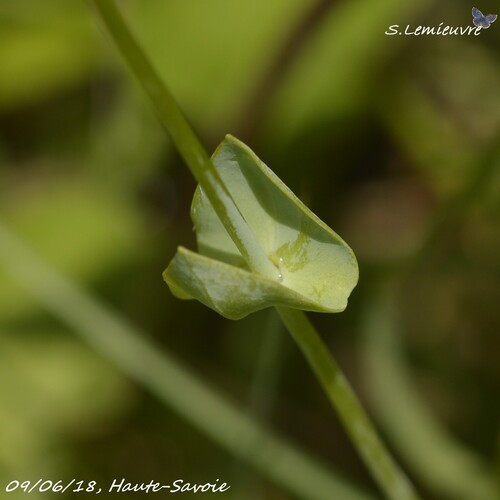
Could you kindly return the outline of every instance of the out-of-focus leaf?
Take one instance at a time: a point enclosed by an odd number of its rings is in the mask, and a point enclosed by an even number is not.
[[[97,63],[99,54],[92,42],[90,25],[83,6],[66,8],[61,5],[63,12],[58,14],[47,6],[47,13],[37,8],[35,2],[18,2],[33,4],[27,8],[2,12],[6,9],[0,10],[0,111],[35,101],[75,85],[83,79],[87,78]],[[54,2],[48,2],[54,8]]]
[[[163,275],[172,291],[182,298],[192,296],[228,318],[237,319],[257,310],[274,305],[283,305],[294,308],[323,312],[337,312],[345,309],[348,297],[358,280],[358,269],[354,254],[342,239],[308,209],[249,148],[229,135],[214,153],[213,162],[244,218],[255,236],[256,242],[263,250],[275,267],[275,274],[265,276],[247,270],[238,250],[226,232],[202,190],[198,187],[192,206],[192,217],[195,224],[199,248],[203,257],[181,248]]]
[[[9,470],[18,474],[63,474],[66,466],[58,460],[70,450],[65,448],[63,436],[87,431],[92,434],[92,427],[97,422],[112,418],[121,413],[130,403],[130,394],[124,381],[110,366],[90,351],[71,339],[54,335],[41,329],[32,330],[37,336],[12,334],[4,328],[0,334],[0,463]]]
[[[18,186],[13,183],[9,192],[5,191],[0,202],[0,211],[5,221],[20,234],[50,262],[54,263],[61,270],[83,282],[93,279],[100,274],[121,265],[139,255],[145,236],[142,231],[138,214],[134,211],[134,207],[110,192],[101,190],[98,186],[82,177]],[[1,271],[0,276],[0,317],[4,318],[27,314],[30,309],[37,307],[36,302],[19,289]]]

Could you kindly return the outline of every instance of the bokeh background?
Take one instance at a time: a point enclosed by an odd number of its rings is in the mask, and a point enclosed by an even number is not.
[[[118,4],[210,152],[228,132],[247,142],[302,200],[350,244],[359,258],[361,279],[344,314],[311,316],[392,448],[426,499],[496,498],[492,484],[500,482],[499,212],[500,208],[500,21],[478,36],[416,37],[383,35],[391,24],[470,26],[472,4],[459,0],[314,0],[205,0],[129,0]],[[188,212],[195,182],[157,122],[150,105],[124,66],[89,4],[79,0],[21,0],[0,2],[0,223],[53,268],[159,346],[258,420],[283,434],[363,490],[378,493],[296,347],[269,310],[236,322],[224,320],[198,303],[174,299],[160,276],[179,244],[196,247]],[[9,270],[8,260],[0,256],[0,486],[14,479],[92,479],[105,482],[117,477],[133,482],[178,479],[202,483],[219,477],[233,486],[225,497],[240,499],[295,499],[294,492],[275,483],[219,447],[117,367],[114,360],[94,350],[57,312],[47,310]],[[499,4],[485,0],[478,8],[493,13]]]

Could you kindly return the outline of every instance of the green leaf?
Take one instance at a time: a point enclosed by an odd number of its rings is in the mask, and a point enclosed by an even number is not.
[[[273,172],[245,145],[231,136],[227,136],[215,153],[212,160],[223,181],[260,246],[273,264],[274,274],[262,275],[249,270],[240,253],[224,228],[200,187],[196,190],[192,206],[192,217],[194,221],[200,255],[181,248],[165,272],[164,277],[173,293],[181,298],[195,298],[230,319],[238,319],[260,309],[275,305],[285,305],[293,308],[321,312],[338,312],[345,309],[348,297],[358,280],[358,269],[354,253],[341,238],[307,208]]]

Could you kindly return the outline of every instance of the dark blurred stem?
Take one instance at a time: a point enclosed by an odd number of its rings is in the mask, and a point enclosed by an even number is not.
[[[263,332],[258,357],[254,371],[248,397],[248,412],[258,421],[264,422],[268,421],[279,382],[286,349],[285,338],[283,330],[283,325],[275,310],[269,308],[263,326]],[[244,498],[255,500],[265,498],[261,482],[245,468],[238,464],[236,474],[238,484],[243,485],[241,489],[246,492]]]
[[[252,383],[249,396],[249,408],[252,414],[261,419],[267,417],[270,411],[279,380],[279,374],[283,359],[283,352],[285,348],[282,341],[284,340],[282,323],[274,310],[270,309],[264,331],[264,337],[261,344],[259,356]]]
[[[480,196],[487,187],[500,162],[500,134],[493,140],[493,146],[487,150],[478,163],[476,168],[472,168],[470,178],[465,182],[463,187],[453,196],[439,208],[432,220],[427,233],[420,248],[413,259],[414,263],[421,262],[444,231],[448,231],[455,227],[471,204]]]
[[[500,132],[492,142],[493,144],[482,156],[475,167],[471,169],[470,177],[457,192],[442,203],[431,219],[419,245],[412,255],[393,262],[379,264],[370,268],[368,263],[365,263],[365,275],[368,270],[378,280],[389,281],[397,275],[400,279],[412,274],[417,269],[428,259],[443,235],[448,234],[457,227],[469,208],[481,195],[488,186],[500,165]]]
[[[325,17],[334,4],[336,0],[317,0],[293,28],[265,72],[260,79],[236,121],[235,128],[239,137],[247,142],[255,136],[269,106],[296,59],[298,54],[316,32]]]

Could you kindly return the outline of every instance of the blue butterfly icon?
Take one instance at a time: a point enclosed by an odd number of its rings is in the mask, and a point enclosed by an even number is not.
[[[480,10],[474,7],[472,9],[473,21],[474,25],[481,28],[485,29],[489,28],[492,23],[497,19],[497,15],[490,14],[485,17]]]

